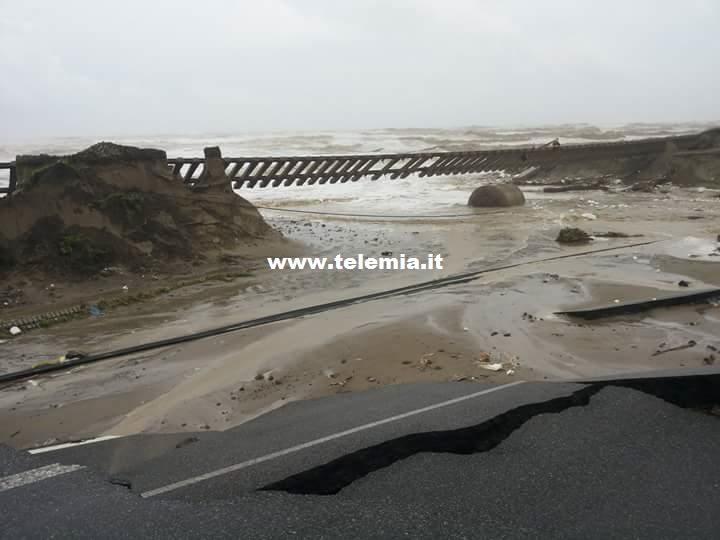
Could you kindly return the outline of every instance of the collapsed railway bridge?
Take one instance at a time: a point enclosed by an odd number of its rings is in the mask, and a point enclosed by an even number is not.
[[[514,174],[533,168],[537,169],[550,168],[558,164],[598,160],[608,160],[639,157],[657,157],[669,151],[682,155],[720,151],[720,127],[703,133],[636,140],[586,144],[559,145],[556,140],[547,145],[536,147],[517,147],[489,150],[449,152],[429,152],[411,153],[249,157],[223,158],[226,174],[236,188],[257,188],[354,182],[364,178],[375,180],[385,177],[400,179],[416,174],[419,178],[443,175],[454,175],[498,171]],[[189,185],[197,182],[205,167],[205,158],[191,158],[180,157],[166,159],[174,177]],[[5,172],[7,187],[0,187],[0,193],[12,194],[18,187],[17,162],[0,163],[0,182]]]

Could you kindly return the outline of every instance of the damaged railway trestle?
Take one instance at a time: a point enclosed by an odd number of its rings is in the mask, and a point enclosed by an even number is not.
[[[368,154],[223,158],[226,174],[236,188],[270,187],[354,182],[367,177],[376,180],[384,176],[399,180],[414,175],[421,177],[503,171],[509,174],[519,173],[531,167],[548,167],[560,162],[622,158],[643,155],[658,155],[664,153],[671,142],[678,150],[692,150],[698,139],[698,134],[640,140],[558,146],[516,147],[490,150],[383,154]],[[196,184],[205,166],[205,158],[167,158],[172,175],[187,184]],[[15,162],[0,163],[0,171],[9,169],[8,186],[0,188],[0,193],[12,193],[17,187],[17,176]]]

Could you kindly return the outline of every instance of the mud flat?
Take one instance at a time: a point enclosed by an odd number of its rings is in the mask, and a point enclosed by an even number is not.
[[[264,222],[288,239],[273,238],[278,253],[322,254],[443,253],[446,269],[430,272],[279,272],[248,265],[253,275],[208,283],[195,283],[137,304],[116,307],[99,316],[32,331],[1,344],[5,371],[55,358],[71,349],[89,352],[102,351],[466,271],[529,263],[486,273],[474,281],[423,293],[385,299],[112,360],[9,385],[0,390],[0,440],[15,447],[25,447],[99,435],[226,429],[290,401],[393,384],[432,380],[500,381],[569,378],[677,367],[697,367],[720,360],[720,312],[715,304],[681,306],[590,323],[553,315],[558,311],[720,286],[718,244],[720,204],[713,182],[701,189],[672,186],[647,192],[593,191],[578,193],[543,193],[540,188],[525,187],[525,207],[484,211],[457,219],[381,220],[263,212]],[[568,225],[597,235],[588,246],[563,246],[554,241],[559,230]],[[318,205],[307,209],[342,209],[342,203]],[[572,258],[551,259],[590,251],[597,252]]]

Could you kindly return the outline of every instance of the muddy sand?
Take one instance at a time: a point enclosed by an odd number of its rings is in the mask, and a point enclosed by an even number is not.
[[[720,286],[718,247],[720,204],[716,191],[673,188],[664,193],[629,193],[595,192],[547,194],[536,188],[524,188],[528,201],[525,207],[477,212],[474,216],[450,219],[381,220],[263,212],[265,220],[287,238],[277,253],[378,255],[384,251],[412,254],[443,253],[446,269],[424,272],[372,272],[270,271],[256,258],[243,266],[251,275],[191,284],[145,301],[112,308],[103,315],[32,330],[2,344],[2,370],[6,372],[54,359],[68,351],[99,352],[463,272],[526,262],[513,268],[490,272],[471,282],[405,296],[388,298],[97,363],[0,388],[0,441],[21,448],[105,435],[227,429],[290,401],[419,381],[496,381],[562,379],[680,367],[699,367],[716,361],[720,347],[720,312],[717,304],[677,307],[592,322],[556,316],[556,311]],[[596,239],[589,245],[561,246],[554,239],[563,226],[579,227],[591,233],[617,231],[638,237]],[[619,249],[540,263],[545,258],[608,248]],[[98,277],[96,287],[117,285],[116,276]],[[63,295],[63,284],[55,284],[55,294]],[[65,301],[38,295],[43,302]]]

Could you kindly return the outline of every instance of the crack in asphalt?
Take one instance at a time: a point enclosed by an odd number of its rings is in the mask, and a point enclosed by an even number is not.
[[[717,405],[720,401],[720,375],[704,375],[679,378],[674,377],[593,382],[569,395],[540,402],[523,405],[507,411],[477,425],[453,430],[433,431],[407,435],[356,451],[326,463],[261,487],[257,491],[281,491],[292,494],[313,495],[335,495],[354,482],[372,473],[419,453],[448,453],[466,455],[490,451],[499,445],[529,420],[541,414],[558,414],[570,408],[587,406],[593,396],[608,386],[623,387],[654,396],[682,408],[693,409]]]
[[[496,447],[531,418],[541,414],[558,413],[572,407],[586,406],[593,395],[600,391],[601,386],[589,385],[566,396],[542,402],[523,405],[503,413],[477,425],[453,430],[435,431],[411,434],[381,443],[346,455],[327,463],[262,487],[260,491],[282,491],[293,494],[318,495],[333,495],[362,477],[419,453],[448,453],[465,455],[486,452]]]

